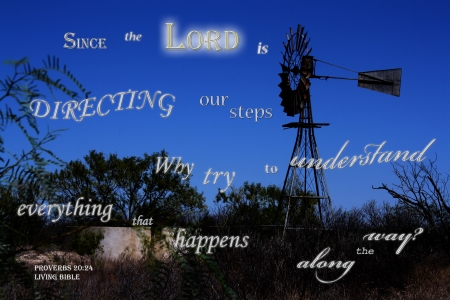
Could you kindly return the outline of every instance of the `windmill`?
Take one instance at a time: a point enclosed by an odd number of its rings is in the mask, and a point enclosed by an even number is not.
[[[325,79],[336,79],[357,80],[360,87],[396,96],[400,96],[401,69],[396,69],[361,72],[357,72],[322,61],[310,56],[311,50],[304,27],[299,24],[295,33],[290,27],[290,33],[286,35],[288,43],[283,43],[285,50],[283,55],[282,72],[278,75],[282,78],[279,86],[281,90],[280,96],[282,100],[281,104],[284,108],[284,112],[289,116],[294,117],[298,114],[298,122],[293,122],[283,125],[284,129],[297,128],[296,138],[290,162],[296,157],[305,159],[304,167],[289,164],[284,183],[281,196],[281,201],[288,199],[288,204],[285,217],[284,234],[287,226],[292,200],[298,200],[302,201],[309,200],[317,201],[318,210],[321,222],[323,223],[323,211],[331,208],[331,200],[328,190],[323,169],[310,166],[306,163],[313,159],[316,163],[320,158],[319,151],[314,133],[314,129],[329,125],[329,123],[314,123],[313,119],[310,92],[310,78]],[[316,62],[321,62],[350,71],[358,73],[358,78],[348,78],[331,76],[315,75]]]

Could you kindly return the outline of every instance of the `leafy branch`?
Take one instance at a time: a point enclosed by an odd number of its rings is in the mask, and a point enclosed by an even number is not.
[[[0,81],[0,102],[5,103],[6,100],[13,99],[15,104],[19,106],[18,110],[14,110],[7,102],[0,112],[0,131],[4,132],[9,124],[15,124],[20,130],[28,141],[31,147],[30,151],[24,151],[19,155],[11,153],[5,149],[3,136],[0,133],[0,162],[4,163],[0,168],[0,185],[12,185],[16,187],[43,185],[44,191],[48,188],[45,179],[47,175],[45,169],[47,165],[51,164],[63,166],[64,162],[57,157],[53,152],[43,146],[56,138],[61,130],[49,131],[43,138],[39,139],[33,134],[29,133],[27,128],[31,128],[37,136],[39,132],[35,116],[32,113],[30,105],[33,100],[39,97],[45,97],[38,89],[38,83],[40,82],[45,84],[54,98],[56,99],[52,89],[56,89],[73,98],[78,98],[78,93],[61,83],[61,79],[54,79],[49,75],[49,71],[55,71],[59,72],[72,81],[75,85],[84,95],[87,99],[89,93],[67,69],[65,64],[61,70],[58,58],[48,56],[47,61],[43,61],[44,66],[39,68],[32,67],[26,58],[17,61],[13,60],[3,62],[13,66],[15,73],[11,76],[6,76],[6,79]],[[5,154],[9,154],[12,158],[6,159]],[[46,154],[49,158],[43,158]]]

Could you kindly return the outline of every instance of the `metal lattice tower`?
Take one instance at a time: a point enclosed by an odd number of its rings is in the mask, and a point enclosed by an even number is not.
[[[317,163],[320,157],[314,131],[315,128],[320,128],[329,124],[324,124],[314,123],[313,118],[311,102],[308,88],[307,92],[308,96],[303,98],[300,102],[300,109],[298,122],[290,123],[283,126],[286,128],[297,128],[296,139],[285,179],[282,194],[288,201],[288,206],[285,221],[285,229],[288,225],[288,221],[289,213],[293,200],[297,199],[301,200],[316,200],[320,218],[322,222],[322,213],[327,209],[331,209],[331,200],[326,182],[324,171],[322,168],[315,168],[315,166],[308,167],[309,162]],[[299,167],[298,164],[304,158],[304,167]],[[295,157],[297,163],[292,166],[291,163]]]
[[[300,115],[298,121],[283,125],[286,128],[296,128],[297,132],[296,139],[282,190],[282,194],[283,200],[287,199],[288,205],[286,213],[284,230],[288,225],[289,211],[294,200],[316,200],[321,220],[322,220],[322,207],[331,206],[331,200],[328,190],[323,169],[312,167],[307,167],[309,162],[317,162],[320,157],[316,140],[313,129],[322,127],[330,124],[314,123],[313,118],[310,93],[310,83],[309,78],[314,74],[314,64],[313,57],[309,55],[311,50],[308,46],[310,40],[306,41],[307,34],[302,26],[298,25],[297,32],[293,33],[292,28],[287,36],[287,43],[284,44],[285,52],[283,56],[282,71],[279,75],[283,81],[279,84],[281,91],[280,96],[282,99],[282,105],[288,116]],[[298,162],[304,159],[304,163],[299,166]]]
[[[321,161],[315,136],[314,129],[330,125],[326,123],[314,123],[313,119],[310,92],[310,78],[326,79],[330,78],[350,80],[358,80],[358,86],[387,94],[396,96],[400,96],[401,69],[395,69],[361,72],[354,71],[315,59],[309,55],[312,49],[308,47],[307,33],[302,26],[298,25],[296,33],[291,30],[287,36],[287,43],[283,43],[285,50],[283,54],[282,73],[278,74],[282,80],[279,86],[281,90],[280,96],[282,100],[281,104],[284,108],[284,112],[289,116],[299,115],[298,122],[294,122],[283,125],[284,128],[297,128],[296,139],[282,190],[281,201],[287,200],[288,205],[285,218],[284,233],[288,225],[291,206],[294,201],[316,201],[321,222],[327,210],[331,211],[331,199],[329,194]],[[358,73],[358,78],[349,78],[329,76],[319,76],[315,74],[315,64],[319,61],[349,71]]]

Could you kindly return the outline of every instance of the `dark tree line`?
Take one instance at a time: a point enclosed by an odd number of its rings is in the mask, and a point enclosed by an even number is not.
[[[230,225],[278,225],[280,226],[284,224],[287,207],[287,199],[281,197],[281,188],[275,185],[263,186],[259,183],[251,183],[245,182],[243,186],[237,188],[233,187],[228,193],[217,193],[215,202],[222,205],[222,213],[227,215],[226,221]],[[295,226],[307,225],[310,226],[320,226],[320,220],[317,210],[317,200],[312,198],[292,198],[289,212],[289,226]],[[301,195],[301,188],[296,191],[296,195]]]
[[[174,225],[205,209],[203,194],[198,192],[196,188],[190,185],[190,179],[182,180],[183,174],[179,174],[173,170],[174,164],[168,172],[156,172],[157,157],[165,157],[169,154],[163,150],[161,152],[150,155],[145,153],[143,157],[128,157],[120,158],[115,154],[111,154],[107,157],[101,152],[92,151],[81,160],[72,161],[63,169],[54,173],[51,178],[55,185],[55,203],[74,203],[80,196],[86,200],[91,198],[93,203],[105,205],[113,204],[114,218],[119,221],[131,221],[141,215],[145,218],[153,217],[161,225]]]

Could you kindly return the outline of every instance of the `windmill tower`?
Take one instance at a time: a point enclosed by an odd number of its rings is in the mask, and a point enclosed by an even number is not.
[[[282,72],[278,75],[282,78],[279,86],[282,90],[279,95],[282,99],[281,104],[284,108],[284,112],[289,116],[294,117],[298,114],[298,121],[283,125],[284,129],[295,128],[297,132],[294,146],[284,182],[281,197],[281,201],[287,200],[287,207],[284,228],[284,233],[288,224],[290,208],[293,202],[309,200],[317,203],[318,212],[322,223],[324,213],[331,208],[331,200],[325,178],[324,170],[320,166],[320,156],[314,133],[314,129],[330,125],[326,123],[314,123],[312,111],[310,91],[310,78],[326,79],[330,78],[352,80],[358,80],[358,86],[392,95],[399,96],[400,92],[401,69],[396,69],[362,72],[358,73],[358,78],[348,78],[328,76],[319,76],[315,74],[315,68],[316,62],[323,62],[310,56],[311,50],[304,27],[298,25],[296,33],[291,30],[287,36],[287,43],[283,43],[285,50],[283,55]]]
[[[295,117],[298,113],[298,121],[283,125],[286,128],[294,128],[297,130],[296,139],[290,161],[291,163],[295,156],[300,159],[305,158],[307,162],[311,159],[318,160],[320,157],[314,133],[314,129],[329,125],[322,123],[314,123],[313,119],[310,92],[310,83],[309,79],[313,74],[314,67],[312,57],[309,55],[312,49],[308,47],[309,41],[306,40],[307,34],[299,24],[297,30],[294,34],[291,29],[287,37],[287,43],[284,43],[285,53],[283,54],[282,73],[279,74],[282,80],[279,86],[281,90],[280,96],[282,100],[281,104],[284,108],[284,112],[289,116]],[[316,200],[318,206],[319,214],[322,218],[322,206],[327,205],[331,206],[331,201],[325,179],[323,169],[309,168],[305,167],[301,168],[295,163],[293,167],[290,163],[286,175],[282,192],[283,200],[287,198],[288,204],[285,220],[285,230],[288,225],[289,212],[293,201],[298,199],[301,201],[307,198]]]

